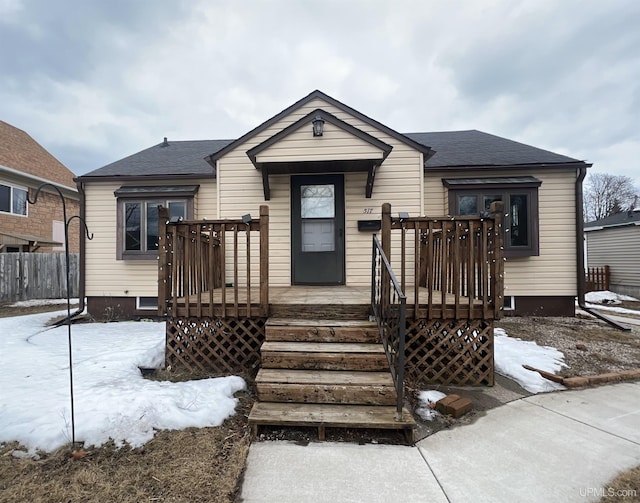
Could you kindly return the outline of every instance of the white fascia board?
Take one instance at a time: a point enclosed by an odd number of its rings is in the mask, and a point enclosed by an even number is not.
[[[75,199],[79,199],[78,191],[76,187],[71,187],[40,177],[11,168],[0,164],[0,173],[5,172],[15,176],[41,183],[48,183],[60,189],[65,195],[69,195]]]

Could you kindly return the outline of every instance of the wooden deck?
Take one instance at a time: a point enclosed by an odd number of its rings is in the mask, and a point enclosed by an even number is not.
[[[269,316],[295,317],[309,311],[310,307],[317,318],[341,318],[362,319],[368,316],[371,303],[370,287],[346,286],[297,286],[279,287],[269,287]],[[219,288],[188,297],[188,305],[184,297],[177,299],[175,316],[243,316],[252,317],[261,316],[263,312],[261,305],[257,301],[259,297],[259,287],[252,288],[247,297],[247,288],[243,287],[234,288],[230,286],[223,289]],[[439,291],[431,291],[431,302],[429,302],[429,290],[424,287],[419,288],[417,297],[414,287],[408,287],[405,294],[407,298],[407,316],[411,318],[440,318],[451,319],[474,318],[485,318],[493,316],[491,310],[479,299],[449,294],[444,295]],[[246,308],[248,299],[251,303],[250,309]],[[443,307],[442,300],[446,301]]]

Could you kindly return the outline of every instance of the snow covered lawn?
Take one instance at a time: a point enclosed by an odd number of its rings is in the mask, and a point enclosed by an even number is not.
[[[164,357],[164,323],[150,322],[105,323],[81,324],[72,326],[76,440],[98,447],[111,439],[118,444],[126,442],[135,447],[148,442],[158,429],[180,429],[191,427],[218,426],[233,413],[237,402],[233,394],[246,388],[244,379],[234,376],[176,383],[153,381],[143,378],[138,367],[158,368],[162,365]],[[0,319],[0,442],[17,441],[32,452],[36,450],[51,451],[69,442],[71,438],[67,326],[48,330],[45,325],[49,319],[64,312],[40,314]]]

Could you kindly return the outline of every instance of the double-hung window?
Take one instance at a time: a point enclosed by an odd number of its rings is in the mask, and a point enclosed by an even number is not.
[[[14,186],[2,183],[0,183],[0,212],[23,216],[27,216],[27,202],[28,190],[25,188]]]
[[[539,255],[538,204],[538,188],[542,182],[531,176],[518,177],[487,178],[467,179],[443,179],[443,184],[449,189],[449,213],[453,215],[475,215],[488,216],[491,204],[495,201],[503,201],[505,206],[504,231],[504,252],[506,257],[533,256]]]
[[[118,209],[117,259],[151,259],[157,257],[159,237],[158,233],[159,215],[158,208],[162,206],[168,208],[170,217],[193,218],[193,197],[199,186],[149,187],[137,187],[125,186],[115,191]]]

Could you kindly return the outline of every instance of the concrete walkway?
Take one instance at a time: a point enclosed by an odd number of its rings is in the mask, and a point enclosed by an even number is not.
[[[597,501],[606,489],[604,485],[619,472],[640,464],[640,382],[618,384],[589,389],[536,395],[511,402],[488,412],[474,423],[439,432],[419,442],[416,447],[335,443],[313,443],[303,447],[290,442],[255,442],[250,449],[241,497],[245,503],[266,502],[283,503],[319,502],[447,502],[488,501],[550,502]]]

